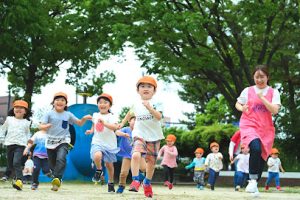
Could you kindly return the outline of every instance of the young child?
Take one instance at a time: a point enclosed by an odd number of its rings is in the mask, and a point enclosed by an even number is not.
[[[7,146],[7,159],[8,163],[7,164],[9,169],[13,169],[15,172],[15,178],[13,181],[13,187],[18,190],[22,190],[23,186],[22,180],[23,176],[22,169],[23,171],[23,152],[26,146],[26,144],[30,134],[30,127],[31,123],[30,119],[29,119],[32,113],[29,111],[27,102],[22,100],[16,100],[13,104],[13,108],[9,112],[5,122],[1,127],[0,132],[0,138],[4,139],[4,145]],[[7,133],[5,137],[6,131]]]
[[[239,191],[241,187],[243,187],[244,184],[249,175],[249,158],[250,154],[249,153],[249,149],[246,145],[242,144],[241,147],[241,149],[242,153],[241,153],[234,158],[231,162],[232,163],[233,163],[237,162],[236,169],[237,167],[235,174],[236,176],[235,191]]]
[[[34,168],[34,164],[32,158],[31,160],[31,155],[29,154],[25,163],[23,171],[23,183],[27,184],[31,184],[32,179],[32,175]]]
[[[27,145],[23,153],[23,155],[27,155],[31,148],[35,145],[33,152],[33,158],[34,168],[32,176],[32,182],[31,189],[33,190],[37,190],[39,185],[39,180],[38,180],[40,173],[41,168],[43,172],[43,173],[48,176],[50,177],[50,171],[48,163],[48,159],[47,150],[45,145],[46,139],[47,136],[45,131],[38,131],[28,140]]]
[[[70,140],[69,124],[76,124],[82,126],[87,120],[93,118],[89,115],[85,115],[82,119],[78,119],[75,115],[68,111],[67,110],[67,106],[68,98],[66,93],[60,92],[54,94],[52,103],[54,108],[44,116],[42,120],[39,129],[47,131],[46,144],[47,151],[49,163],[49,166],[53,174],[53,178],[51,183],[52,185],[51,191],[57,191],[61,185],[61,181],[63,176],[66,165],[66,157],[68,153]]]
[[[176,140],[176,136],[172,134],[169,134],[166,138],[166,142],[167,144],[163,146],[160,150],[158,154],[158,160],[162,155],[163,157],[161,164],[163,166],[164,172],[164,185],[169,187],[170,191],[173,187],[174,175],[174,171],[177,166],[176,159],[178,155],[178,152],[176,147],[174,144]]]
[[[117,193],[123,193],[126,184],[126,180],[129,173],[131,161],[132,143],[132,130],[133,130],[136,117],[134,116],[133,116],[129,119],[128,124],[129,122],[129,127],[125,127],[120,130],[116,130],[116,135],[120,137],[119,146],[120,150],[117,155],[121,157],[122,157],[122,162],[121,169],[119,177],[119,186],[117,190]],[[145,159],[141,159],[140,168],[141,173],[139,174],[140,180],[145,178],[142,172],[145,172],[146,166],[146,164]]]
[[[117,121],[114,116],[110,111],[110,109],[113,103],[113,99],[110,94],[102,93],[97,99],[97,103],[99,111],[98,113],[94,113],[92,118],[93,124],[90,130],[86,130],[86,134],[90,134],[94,133],[92,140],[91,148],[90,153],[92,159],[96,167],[96,171],[92,181],[96,182],[100,182],[102,178],[103,174],[102,167],[102,159],[104,160],[106,168],[108,172],[108,192],[115,192],[114,185],[114,167],[113,163],[117,161],[116,155],[119,151],[119,148],[117,146],[117,138],[114,132],[118,127]]]
[[[147,197],[152,197],[153,195],[151,180],[153,176],[155,168],[155,165],[160,145],[160,140],[164,139],[160,121],[162,118],[162,111],[159,107],[159,105],[154,103],[152,99],[156,91],[157,87],[156,80],[152,77],[148,76],[144,76],[138,80],[137,85],[137,91],[141,98],[137,103],[133,105],[131,110],[127,114],[120,125],[121,128],[125,123],[132,115],[136,115],[136,120],[134,128],[132,135],[134,139],[131,164],[132,178],[133,180],[130,186],[129,192],[130,191],[138,192],[140,186],[139,175],[139,171],[140,167],[139,164],[142,156],[145,156],[146,162],[146,177],[143,182],[144,194]]]
[[[280,170],[284,173],[285,171],[282,166],[279,157],[278,158],[279,153],[278,149],[274,148],[272,148],[271,152],[271,156],[269,157],[267,162],[268,168],[268,177],[265,184],[265,190],[269,190],[269,185],[273,178],[275,181],[276,189],[279,191],[281,191],[280,182],[279,174]]]
[[[206,159],[205,162],[205,166],[209,168],[209,175],[208,182],[207,186],[211,188],[211,190],[214,190],[215,183],[219,175],[219,171],[223,168],[223,164],[222,162],[223,156],[219,151],[219,144],[215,142],[213,142],[210,144],[210,148],[212,153],[208,154]]]
[[[204,151],[202,148],[197,148],[194,153],[195,153],[195,157],[191,163],[189,165],[185,166],[185,169],[189,169],[194,168],[194,175],[193,179],[197,184],[197,188],[201,190],[205,189],[204,188],[205,182],[204,184],[205,168],[205,158],[203,157]]]

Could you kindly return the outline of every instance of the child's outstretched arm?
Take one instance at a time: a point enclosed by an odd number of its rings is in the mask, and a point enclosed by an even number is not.
[[[121,137],[130,138],[130,135],[119,130],[118,130],[114,133],[118,136]]]
[[[189,164],[190,165],[185,166],[185,169],[190,169],[196,166],[194,165],[196,164],[194,161]]]
[[[30,138],[27,143],[27,145],[23,152],[24,157],[25,156],[28,155],[29,152],[31,147],[33,146],[33,142]]]
[[[123,119],[120,124],[119,123],[117,129],[121,129],[126,123],[130,118],[132,115],[133,117],[133,114],[131,110],[129,110]]]
[[[285,171],[280,163],[279,167],[281,171],[281,172],[285,173]]]
[[[86,115],[80,119],[75,121],[75,124],[79,125],[77,126],[81,126],[88,120],[92,120],[92,116],[90,115]]]

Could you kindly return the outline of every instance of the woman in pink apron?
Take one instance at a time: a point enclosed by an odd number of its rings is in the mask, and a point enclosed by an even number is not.
[[[249,175],[250,181],[246,188],[246,192],[256,193],[258,194],[257,182],[260,178],[264,167],[265,162],[270,154],[273,145],[275,134],[275,130],[272,119],[272,114],[277,114],[281,104],[279,91],[268,86],[269,74],[265,65],[257,65],[253,74],[255,85],[245,88],[237,99],[236,109],[242,112],[242,115],[240,119],[241,143],[249,146],[250,150],[249,169]]]

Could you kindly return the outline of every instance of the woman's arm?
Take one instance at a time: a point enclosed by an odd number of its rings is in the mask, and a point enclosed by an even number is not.
[[[279,112],[280,107],[281,106],[277,104],[273,104],[266,99],[263,95],[262,93],[259,93],[257,94],[260,99],[261,99],[263,103],[270,112],[275,115],[276,114]]]

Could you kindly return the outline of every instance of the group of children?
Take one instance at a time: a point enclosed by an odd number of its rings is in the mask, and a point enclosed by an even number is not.
[[[30,139],[28,136],[30,132],[29,128],[31,123],[29,119],[31,115],[27,102],[20,100],[15,101],[11,112],[1,128],[0,138],[4,139],[4,143],[7,147],[7,155],[10,167],[14,169],[15,173],[15,178],[12,186],[18,190],[22,190],[22,156],[27,154],[34,144],[35,148],[33,154],[34,166],[32,188],[33,190],[37,189],[39,184],[38,178],[41,168],[46,175],[52,178],[51,184],[52,184],[51,190],[56,191],[60,188],[62,179],[66,165],[66,157],[68,153],[70,141],[69,125],[76,124],[81,126],[88,120],[93,121],[91,129],[87,130],[85,134],[93,134],[90,152],[90,156],[97,169],[92,180],[97,183],[103,179],[103,170],[102,161],[104,161],[108,174],[108,192],[115,192],[114,183],[114,168],[113,163],[117,161],[117,154],[123,157],[118,189],[116,193],[122,193],[124,190],[129,169],[131,169],[132,177],[132,181],[129,187],[129,191],[138,192],[141,185],[143,186],[145,197],[153,197],[151,181],[154,173],[157,158],[162,158],[162,165],[164,169],[165,179],[164,185],[171,189],[173,188],[174,174],[174,170],[177,166],[176,159],[178,152],[175,145],[176,137],[171,134],[166,137],[166,144],[160,149],[160,142],[164,137],[161,126],[162,112],[161,107],[152,98],[156,92],[157,86],[156,80],[152,77],[148,76],[144,76],[138,80],[136,86],[140,99],[135,102],[120,124],[109,110],[113,104],[113,99],[109,94],[105,93],[101,94],[97,99],[98,112],[92,115],[87,115],[79,119],[67,110],[68,96],[62,92],[55,93],[52,101],[53,109],[44,116],[39,126],[40,131],[36,132]],[[216,181],[220,171],[223,167],[222,161],[223,157],[219,150],[219,144],[213,141],[210,145],[211,153],[207,155],[206,159],[202,157],[204,152],[202,148],[195,149],[195,157],[192,163],[185,167],[188,169],[194,168],[194,179],[199,189],[204,189],[204,173],[209,170],[208,186],[214,191]],[[278,165],[279,161],[274,158],[270,163],[273,168]],[[116,135],[122,138],[118,147]],[[244,160],[238,155],[233,161],[238,160]],[[127,121],[129,122],[129,127],[122,128]],[[240,179],[238,179],[237,186],[241,186]],[[145,171],[145,177],[140,175]],[[271,176],[277,178],[276,173]]]

